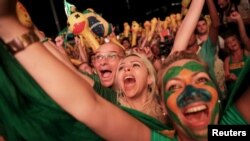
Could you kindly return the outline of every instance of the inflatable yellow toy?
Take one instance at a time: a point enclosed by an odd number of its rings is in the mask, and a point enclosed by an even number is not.
[[[178,28],[180,26],[182,21],[182,17],[181,13],[176,13],[176,21]]]
[[[130,31],[130,24],[129,26],[128,22],[124,22],[123,26],[124,28],[124,32],[123,30],[124,37],[129,37]]]
[[[89,24],[88,20],[85,16],[85,15],[79,12],[74,12],[74,13],[69,16],[68,15],[67,23],[68,31],[74,34],[74,35],[78,35],[80,38],[82,42],[84,37],[85,38],[90,47],[94,50],[92,51],[96,51],[96,49],[98,49],[100,45],[99,44],[92,32],[90,28],[89,29]]]
[[[116,35],[113,33],[112,32],[109,36],[109,38],[110,42],[111,42],[117,45],[123,49],[124,51],[125,49],[125,48],[117,39]]]
[[[92,31],[93,33],[99,37],[105,37],[112,33],[112,25],[105,20],[105,19],[95,12],[92,8],[89,8],[85,10],[84,9],[83,14],[84,14],[88,21],[89,27]]]
[[[168,29],[171,22],[171,20],[169,16],[167,16],[164,21],[163,28],[164,29]]]
[[[151,40],[154,34],[156,27],[158,21],[156,17],[155,17],[151,19],[151,25],[150,32],[148,37],[148,41],[152,41]]]
[[[88,8],[81,13],[84,14],[87,19],[89,27],[96,36],[101,37],[105,37],[109,35],[112,31],[112,25],[109,23],[102,17],[93,10],[95,9],[89,8]],[[78,12],[73,4],[68,3],[66,0],[64,0],[64,7],[67,17],[74,13],[74,12]]]
[[[175,14],[171,14],[170,16],[171,22],[170,27],[172,32],[175,33],[176,33],[178,26],[177,28],[176,15]]]
[[[211,23],[211,19],[210,15],[205,15],[204,17],[207,23],[208,27],[210,27]]]
[[[132,33],[132,38],[131,45],[132,47],[136,45],[137,43],[137,37],[139,30],[139,26],[138,22],[134,21],[132,21],[131,31]]]
[[[27,27],[30,28],[33,26],[33,23],[29,14],[26,9],[21,2],[17,1],[16,7],[16,11],[17,15],[18,18],[21,23],[22,24]]]
[[[145,30],[145,36],[148,37],[150,32],[151,25],[150,21],[146,20],[143,25]]]

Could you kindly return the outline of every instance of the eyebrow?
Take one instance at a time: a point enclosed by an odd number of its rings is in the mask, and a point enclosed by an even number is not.
[[[196,76],[201,73],[202,73],[200,70],[199,72],[195,72],[195,73],[191,75],[192,77]]]
[[[138,61],[132,61],[134,60],[128,62],[131,63],[137,63],[138,62],[140,64],[144,64],[142,62]],[[119,66],[126,64],[123,62],[122,63],[121,62]]]
[[[136,63],[137,62],[141,64],[143,63],[139,61],[129,61],[132,63]]]

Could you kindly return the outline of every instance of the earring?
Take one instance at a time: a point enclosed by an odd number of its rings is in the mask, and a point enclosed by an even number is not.
[[[151,84],[150,86],[149,84],[147,88],[149,93],[150,91],[151,93],[152,89]]]

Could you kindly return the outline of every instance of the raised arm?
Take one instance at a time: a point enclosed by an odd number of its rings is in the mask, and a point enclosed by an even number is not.
[[[78,120],[85,124],[102,137],[107,140],[137,140],[146,141],[150,139],[150,130],[144,125],[115,106],[109,103],[97,95],[95,93],[91,86],[85,80],[81,78],[68,67],[67,67],[52,55],[48,51],[35,37],[33,41],[29,44],[25,45],[25,49],[17,52],[14,56],[45,91],[53,99],[64,109]],[[5,10],[4,12],[0,3],[0,38],[6,43],[10,43],[14,39],[23,35],[32,36],[36,36],[28,34],[29,30],[18,22],[15,16],[6,15]],[[14,0],[4,0],[5,2],[10,1],[16,1]]]
[[[63,53],[57,49],[57,48],[54,42],[53,42],[49,40],[45,42],[43,42],[43,46],[54,56],[65,65],[71,69],[73,71],[80,77],[84,79],[92,86],[94,85],[94,80],[89,77],[88,76],[81,73],[75,68],[66,53]],[[38,29],[35,28],[35,31],[41,41],[42,40],[45,38],[38,30]]]
[[[206,1],[208,8],[211,19],[211,25],[209,31],[209,35],[211,39],[214,44],[217,44],[218,40],[218,31],[220,24],[218,13],[213,0],[206,0]]]
[[[190,38],[193,33],[198,21],[204,5],[205,1],[206,0],[192,0],[190,7],[178,30],[176,35],[175,38],[174,44],[172,49],[170,53],[171,54],[175,52],[176,51],[180,51],[185,50],[188,44]]]
[[[228,19],[233,22],[236,22],[238,25],[238,27],[240,35],[241,41],[243,42],[245,49],[249,50],[247,51],[250,52],[250,39],[247,34],[246,31],[244,23],[240,14],[236,11],[235,11],[231,13],[229,18]]]

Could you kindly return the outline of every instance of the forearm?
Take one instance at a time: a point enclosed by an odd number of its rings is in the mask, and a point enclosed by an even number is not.
[[[218,28],[220,25],[219,17],[217,11],[217,10],[213,1],[214,0],[206,0],[207,6],[208,6],[209,14],[211,18],[211,26],[214,28]]]
[[[81,107],[91,106],[87,104],[92,104],[95,100],[93,93],[89,90],[90,86],[72,71],[52,55],[48,51],[39,41],[31,44],[26,48],[15,54],[15,57],[31,75],[38,83],[48,94],[50,96],[57,102],[62,106],[68,111],[70,111],[73,109],[70,105],[74,103],[79,103],[77,104],[83,103],[77,100],[78,99],[86,100],[87,102],[85,106],[81,104],[80,108]],[[16,37],[24,34],[28,32],[28,29],[20,25],[15,22],[8,22],[8,24],[2,24],[0,31],[4,31],[4,25],[12,26],[14,28],[8,28],[8,35],[4,34],[0,34],[4,42],[8,43]]]
[[[217,10],[213,1],[214,0],[206,0],[207,5],[209,10],[209,12],[211,19],[211,24],[210,28],[209,35],[211,39],[214,44],[217,44],[218,40],[218,29],[220,24],[219,17],[217,11]]]
[[[57,49],[56,50],[56,46],[52,41],[48,41],[43,43],[44,47],[54,56],[60,61],[68,67],[77,74],[77,75],[85,80],[92,86],[94,85],[94,81],[90,78],[88,76],[84,75],[77,70],[70,60],[66,53],[65,54],[61,52]],[[41,40],[45,38],[36,28],[35,31],[36,33],[40,39]]]
[[[240,33],[240,37],[247,50],[249,50],[250,52],[250,40],[246,32],[246,29],[243,21],[242,18],[239,18],[237,21],[239,32]]]
[[[91,112],[89,113],[91,118],[90,119],[91,121],[95,121],[88,125],[88,126],[100,135],[106,139],[111,141],[111,140],[115,141],[119,140],[120,141],[149,141],[150,139],[150,132],[149,128],[123,111],[119,108],[110,103],[106,102],[102,97],[97,97],[98,104],[95,105],[101,104],[103,108],[93,108]]]
[[[186,49],[191,36],[192,35],[197,24],[199,18],[202,11],[205,0],[193,0],[191,3],[189,10],[187,14],[182,22],[181,26],[180,26],[176,35],[175,38],[174,44],[170,54],[174,53],[176,51],[181,51]]]
[[[74,72],[68,67],[63,64],[44,47],[43,44],[38,41],[30,44],[23,50],[17,52],[14,56],[43,89],[48,95],[66,111],[80,121],[85,124],[89,127],[95,132],[102,137],[107,140],[126,140],[145,141],[150,140],[150,130],[144,125],[120,109],[113,105],[96,95],[96,94],[90,85],[83,79],[82,79]],[[7,36],[0,34],[1,37],[7,44],[18,36],[26,34],[29,30],[21,25],[15,24],[15,30],[9,29],[9,33],[14,33]]]

